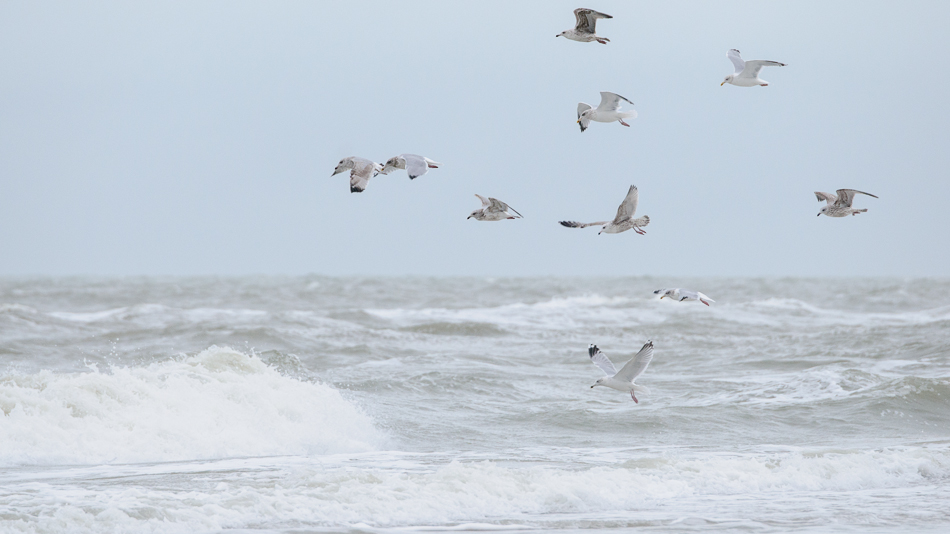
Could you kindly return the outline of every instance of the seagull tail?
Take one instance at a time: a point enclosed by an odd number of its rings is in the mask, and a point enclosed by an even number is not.
[[[643,386],[637,384],[633,384],[633,388],[632,388],[634,392],[643,394],[648,395],[650,394],[650,390],[647,388]]]

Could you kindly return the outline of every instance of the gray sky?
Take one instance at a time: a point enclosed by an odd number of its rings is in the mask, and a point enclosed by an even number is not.
[[[0,2],[0,274],[123,274],[638,275],[950,275],[950,107],[948,69],[950,2],[632,2],[600,0],[583,4],[615,16],[598,24],[598,34],[612,39],[608,45],[567,41],[554,35],[573,26],[575,2],[259,2]],[[347,175],[329,176],[341,157],[357,155],[380,161],[403,152],[423,154],[445,165],[410,183],[404,171],[374,178],[363,194],[349,194]],[[652,217],[646,236],[562,228],[556,221],[611,219],[631,183],[640,187],[640,213]],[[582,135],[574,121],[577,102],[599,103],[599,91],[614,91],[632,100],[639,115],[630,128],[596,122]],[[729,47],[741,50],[744,58],[783,61],[788,67],[762,69],[769,88],[719,87],[733,67],[725,55]],[[856,200],[870,212],[846,219],[819,218],[814,190],[831,191],[845,186],[878,194]],[[479,204],[473,193],[502,198],[526,218],[490,223],[465,219]]]

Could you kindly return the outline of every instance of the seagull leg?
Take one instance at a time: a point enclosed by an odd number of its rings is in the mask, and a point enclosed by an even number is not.
[[[606,38],[596,37],[595,38],[599,43],[603,44],[607,44],[608,41],[609,43],[609,39]]]
[[[631,126],[622,119],[618,119],[619,123],[625,126],[629,127]]]
[[[631,397],[634,402],[638,404],[638,399],[635,397],[634,392],[632,389],[630,392]]]

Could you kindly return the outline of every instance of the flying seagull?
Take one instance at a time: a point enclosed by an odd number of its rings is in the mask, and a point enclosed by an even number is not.
[[[647,226],[651,219],[646,215],[633,220],[638,204],[638,190],[635,185],[631,185],[625,198],[618,208],[617,213],[613,221],[603,221],[587,223],[582,223],[574,221],[558,221],[561,225],[571,228],[581,228],[598,225],[604,225],[599,233],[620,233],[633,228],[637,233],[642,235],[646,233],[641,227]]]
[[[819,201],[826,201],[827,205],[822,207],[817,215],[825,214],[830,217],[845,217],[849,215],[853,215],[869,211],[866,209],[855,209],[851,207],[855,194],[862,194],[876,198],[880,198],[872,194],[852,189],[840,189],[836,191],[837,195],[823,192],[814,192]]]
[[[654,291],[654,294],[660,295],[660,301],[665,297],[670,298],[675,301],[688,301],[697,300],[708,306],[710,302],[716,302],[701,292],[680,288],[665,288]]]
[[[406,169],[410,179],[414,179],[427,173],[429,168],[438,168],[441,164],[422,156],[411,154],[401,154],[389,159],[380,171],[381,174],[387,175],[397,169]]]
[[[609,92],[600,92],[601,97],[601,101],[597,108],[593,108],[589,105],[583,102],[579,103],[577,109],[577,122],[580,126],[582,132],[588,128],[590,121],[607,123],[618,121],[625,126],[631,126],[622,119],[629,118],[637,118],[637,112],[633,111],[623,112],[619,111],[621,99],[633,105],[633,103],[626,98],[617,94]]]
[[[738,50],[732,49],[727,52],[727,57],[731,60],[735,67],[735,73],[726,76],[721,86],[727,83],[743,87],[764,86],[768,86],[768,82],[757,77],[763,66],[785,66],[786,64],[778,62],[765,60],[755,60],[743,61]]]
[[[358,193],[364,191],[370,178],[374,177],[382,170],[382,165],[367,159],[353,156],[342,159],[336,167],[331,177],[346,170],[351,170],[350,177],[350,189],[351,193]]]
[[[496,221],[508,219],[524,218],[519,213],[504,202],[491,197],[487,198],[477,194],[475,196],[479,198],[482,204],[481,208],[474,210],[467,218],[474,218],[480,221]]]
[[[635,379],[643,373],[653,358],[653,341],[648,341],[634,357],[624,365],[622,369],[618,372],[613,364],[605,354],[595,345],[591,344],[589,348],[589,354],[592,362],[608,375],[599,379],[590,387],[603,386],[608,387],[619,391],[628,392],[635,403],[639,402],[634,392],[649,394],[649,389],[634,383]]]
[[[590,42],[595,40],[602,44],[606,44],[609,40],[595,35],[595,27],[597,19],[603,18],[608,19],[614,18],[612,16],[589,9],[585,8],[579,8],[574,10],[576,21],[575,28],[561,32],[556,37],[563,36],[568,39],[583,42]]]

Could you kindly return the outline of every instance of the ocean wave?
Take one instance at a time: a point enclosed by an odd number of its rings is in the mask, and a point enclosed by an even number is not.
[[[285,454],[308,455],[373,450],[382,440],[370,419],[329,386],[284,376],[254,355],[247,355],[230,349],[213,346],[196,355],[139,367],[112,367],[107,373],[94,368],[84,373],[57,373],[46,370],[33,374],[6,373],[0,376],[0,465],[116,463],[200,459]]]
[[[940,487],[950,479],[950,452],[944,448],[907,448],[878,450],[823,450],[689,457],[649,453],[613,465],[571,469],[548,466],[520,466],[509,463],[455,461],[436,466],[403,458],[394,463],[385,456],[365,455],[360,462],[305,462],[289,459],[283,466],[273,460],[249,461],[237,469],[230,463],[162,467],[193,481],[185,499],[178,494],[172,481],[131,492],[119,484],[102,485],[92,492],[81,488],[97,478],[92,473],[56,473],[58,480],[70,480],[71,499],[46,512],[39,510],[23,522],[40,530],[67,531],[97,530],[122,531],[247,528],[259,525],[280,529],[366,525],[375,528],[469,523],[530,525],[536,528],[558,520],[560,527],[579,528],[611,518],[625,525],[666,506],[715,500],[722,506],[731,506],[721,498],[742,496],[736,506],[787,499],[803,494],[901,491],[920,486]],[[22,507],[51,508],[46,502],[27,503],[34,498],[28,492],[21,500]],[[256,474],[251,478],[245,474],[250,466]],[[155,467],[141,468],[154,476]],[[16,491],[18,481],[8,481]]]

